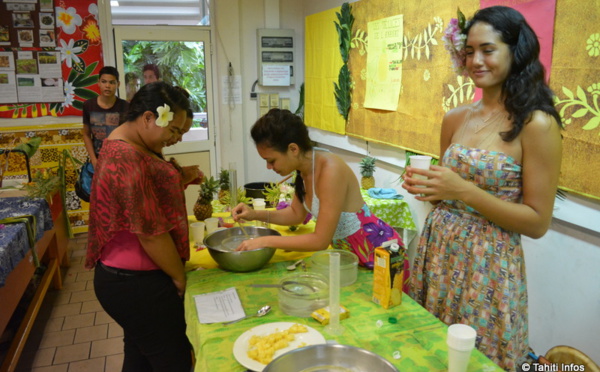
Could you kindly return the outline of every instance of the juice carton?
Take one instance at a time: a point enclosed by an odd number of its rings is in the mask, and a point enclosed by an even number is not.
[[[402,304],[402,293],[404,270],[404,255],[400,252],[400,248],[398,244],[394,242],[390,244],[385,244],[376,248],[374,253],[373,292],[372,300],[386,309]]]

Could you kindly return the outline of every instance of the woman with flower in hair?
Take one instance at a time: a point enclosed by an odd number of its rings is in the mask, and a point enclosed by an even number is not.
[[[104,309],[124,330],[124,352],[123,371],[174,371],[189,372],[191,367],[191,347],[187,338],[182,297],[186,283],[184,263],[189,257],[188,225],[181,173],[160,155],[163,147],[181,134],[185,123],[189,101],[180,91],[162,81],[143,86],[131,101],[125,123],[115,129],[105,141],[97,165],[92,186],[86,268],[95,268],[94,287],[97,298]]]
[[[393,228],[372,214],[362,197],[358,180],[349,166],[339,157],[322,148],[313,147],[307,128],[300,117],[287,110],[272,109],[252,126],[251,135],[259,154],[266,162],[268,168],[283,176],[296,172],[294,195],[290,205],[283,209],[273,211],[265,210],[254,210],[241,203],[232,210],[232,215],[235,221],[246,220],[255,220],[287,226],[302,224],[309,212],[316,219],[315,232],[296,236],[266,236],[243,241],[237,250],[249,250],[265,247],[274,247],[292,251],[317,251],[327,249],[330,244],[335,248],[348,250],[356,254],[361,265],[372,268],[374,249],[386,241],[396,239],[399,245],[403,246],[400,236]]]
[[[537,239],[544,235],[550,225],[561,160],[561,119],[553,104],[553,94],[544,80],[544,69],[539,59],[540,46],[536,35],[520,13],[508,7],[496,6],[477,11],[472,19],[459,30],[467,39],[454,54],[459,68],[464,70],[483,94],[481,100],[449,111],[443,119],[440,145],[441,165],[425,170],[407,168],[403,187],[419,200],[432,202],[435,206],[428,216],[418,245],[410,287],[411,296],[446,324],[463,323],[472,326],[477,332],[476,347],[505,370],[514,370],[525,360],[528,350],[527,288],[521,234]],[[418,179],[413,175],[422,175],[428,179]],[[454,35],[451,40],[459,40],[461,35]]]

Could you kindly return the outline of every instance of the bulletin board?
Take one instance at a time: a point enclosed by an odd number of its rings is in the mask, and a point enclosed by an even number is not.
[[[469,18],[478,8],[494,5],[503,5],[517,8],[529,19],[522,9],[535,12],[536,7],[550,5],[555,13],[554,24],[544,21],[553,28],[549,31],[538,32],[541,43],[547,43],[549,85],[556,94],[556,105],[565,125],[563,136],[563,157],[559,182],[559,188],[600,199],[600,183],[596,180],[600,171],[600,162],[589,160],[600,158],[600,70],[600,0],[581,2],[574,0],[457,0],[445,2],[426,0],[415,2],[392,2],[385,0],[363,0],[350,3],[354,20],[352,28],[352,45],[348,64],[351,75],[351,104],[347,120],[343,126],[338,125],[336,132],[370,141],[438,157],[441,122],[444,115],[450,109],[477,99],[476,90],[471,80],[457,75],[452,69],[450,60],[441,38],[449,20],[456,17],[457,7]],[[401,74],[394,75],[400,86],[397,105],[394,110],[365,107],[366,95],[374,89],[368,86],[368,81],[377,80],[378,74],[369,77],[367,65],[376,66],[398,58],[385,53],[370,40],[369,25],[375,33],[372,21],[390,20],[377,28],[385,28],[397,15],[402,15],[401,30]],[[307,125],[326,130],[335,107],[324,107],[315,102],[310,105],[307,99],[305,114]],[[329,66],[332,62],[306,43],[307,77],[314,75],[309,69],[309,59],[315,65]],[[324,86],[333,87],[336,77],[324,76]],[[327,21],[334,31],[337,18],[330,15]],[[379,91],[396,94],[382,85]],[[307,97],[311,88],[307,79],[306,87]],[[312,115],[327,109],[329,114]],[[328,102],[329,98],[324,94],[323,102]]]
[[[44,116],[80,116],[83,102],[98,95],[97,74],[102,65],[102,46],[98,21],[98,9],[96,0],[87,1],[69,0],[3,0],[0,4],[0,118],[28,118]]]

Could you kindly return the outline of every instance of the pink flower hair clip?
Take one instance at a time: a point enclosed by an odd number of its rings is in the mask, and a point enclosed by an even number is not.
[[[468,77],[468,73],[466,69],[466,58],[465,43],[467,36],[463,33],[466,27],[466,20],[464,14],[457,8],[457,18],[452,18],[449,23],[442,37],[446,50],[449,52],[453,64],[453,68],[456,73],[463,76]]]

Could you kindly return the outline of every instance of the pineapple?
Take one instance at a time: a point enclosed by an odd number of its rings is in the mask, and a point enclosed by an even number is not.
[[[361,187],[366,190],[375,187],[375,180],[373,174],[375,171],[375,163],[376,159],[372,157],[367,156],[361,160],[359,165],[360,169],[360,172],[362,176],[361,181]]]
[[[198,221],[202,221],[206,219],[211,217],[213,212],[213,208],[211,203],[214,197],[214,193],[218,190],[219,185],[218,181],[211,176],[202,183],[200,187],[200,194],[198,199],[194,207],[194,215]]]
[[[220,188],[218,194],[218,199],[221,204],[226,205],[227,205],[225,201],[229,194],[230,185],[229,174],[229,170],[225,169],[221,169],[220,173],[219,174],[219,186]]]

